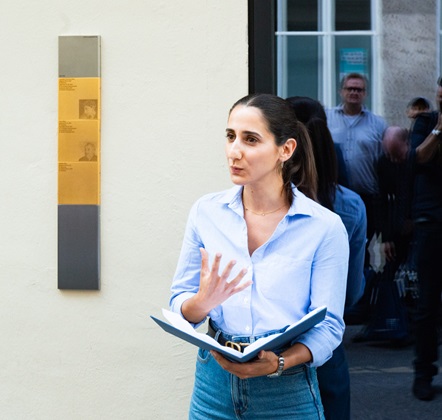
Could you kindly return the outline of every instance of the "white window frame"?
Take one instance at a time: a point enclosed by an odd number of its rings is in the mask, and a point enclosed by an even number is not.
[[[326,107],[336,106],[335,100],[336,96],[335,92],[339,89],[335,82],[335,45],[334,40],[336,35],[343,36],[367,35],[371,37],[371,60],[370,67],[371,71],[370,90],[373,111],[379,114],[383,112],[380,94],[382,90],[380,74],[381,74],[381,61],[379,57],[380,49],[380,25],[381,19],[380,0],[371,0],[371,19],[372,29],[361,31],[333,31],[334,13],[334,0],[320,0],[318,12],[322,27],[322,31],[287,31],[283,25],[287,23],[286,10],[286,0],[277,0],[277,29],[276,34],[277,50],[277,94],[282,97],[287,97],[287,82],[286,77],[287,59],[279,52],[286,51],[285,44],[288,36],[317,36],[321,39],[320,49],[322,49],[322,73],[318,78],[319,96],[318,100]]]

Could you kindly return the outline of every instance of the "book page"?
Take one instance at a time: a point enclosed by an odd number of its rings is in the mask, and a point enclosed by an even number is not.
[[[231,348],[223,346],[211,337],[206,334],[203,334],[196,331],[188,321],[183,318],[180,314],[164,309],[161,310],[165,318],[176,328],[205,342],[210,344],[214,347],[221,349],[238,357],[242,357],[243,353]]]

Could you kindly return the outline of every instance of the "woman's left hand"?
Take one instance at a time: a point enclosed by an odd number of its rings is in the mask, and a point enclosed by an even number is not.
[[[211,354],[220,365],[224,369],[241,379],[245,379],[254,377],[263,376],[276,372],[278,367],[278,356],[274,353],[270,351],[260,351],[257,358],[250,362],[240,363],[231,362],[219,353],[212,350]]]

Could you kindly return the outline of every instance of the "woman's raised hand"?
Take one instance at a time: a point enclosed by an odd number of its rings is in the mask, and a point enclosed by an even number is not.
[[[220,263],[222,256],[219,252],[216,254],[211,268],[209,265],[209,257],[207,252],[204,248],[200,248],[201,256],[202,257],[201,264],[200,285],[197,294],[183,303],[182,308],[183,316],[190,322],[196,323],[202,321],[212,309],[221,304],[231,296],[242,291],[252,284],[251,280],[241,283],[241,281],[247,273],[247,269],[243,268],[236,277],[231,280],[229,278],[232,270],[236,263],[233,259],[228,263],[221,274],[219,274]]]

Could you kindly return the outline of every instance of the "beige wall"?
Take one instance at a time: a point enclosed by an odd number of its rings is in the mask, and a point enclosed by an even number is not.
[[[186,2],[159,0],[134,0],[127,2],[88,0],[43,0],[36,2],[17,0],[4,7],[0,17],[0,39],[2,86],[0,98],[0,139],[3,155],[1,167],[0,270],[0,361],[0,417],[14,419],[185,419],[193,380],[195,348],[170,338],[147,317],[168,305],[169,288],[181,242],[185,222],[191,203],[202,194],[229,186],[223,151],[225,121],[230,104],[247,92],[247,0],[197,0]],[[57,44],[59,35],[102,35],[102,288],[100,292],[58,291],[57,286]]]

